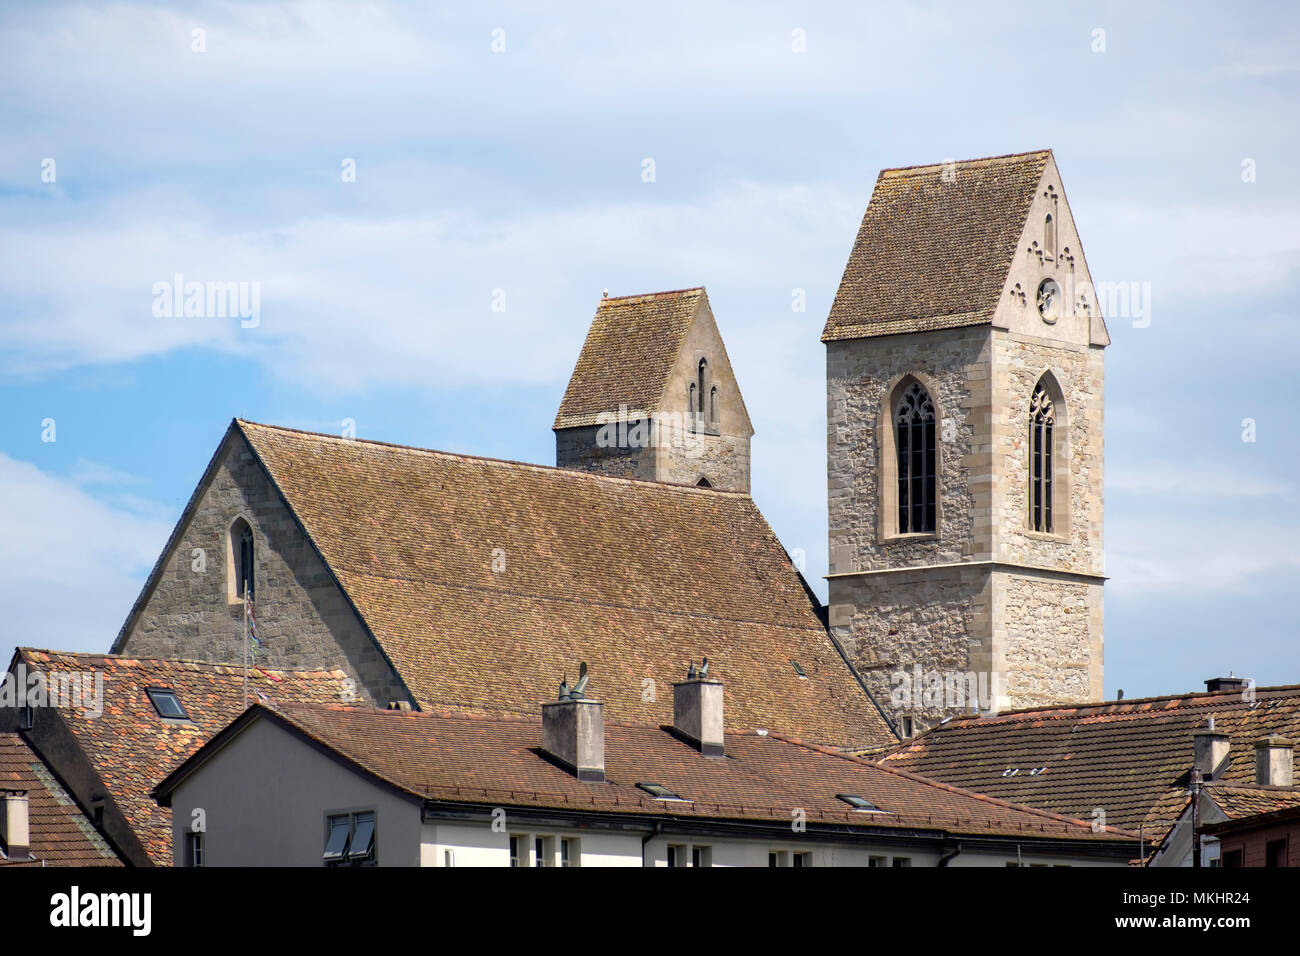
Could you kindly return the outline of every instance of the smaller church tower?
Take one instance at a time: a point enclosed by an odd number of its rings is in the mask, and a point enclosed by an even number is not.
[[[557,466],[618,476],[744,492],[750,491],[750,442],[753,430],[704,288],[601,299],[555,420]]]

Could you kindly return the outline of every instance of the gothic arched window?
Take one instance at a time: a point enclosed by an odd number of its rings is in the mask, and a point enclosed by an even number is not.
[[[695,414],[698,401],[698,392],[696,383],[692,382],[689,386],[688,391],[688,411]]]
[[[1045,219],[1044,234],[1044,250],[1047,257],[1055,259],[1056,255],[1056,228],[1054,219],[1052,215],[1048,214]]]
[[[698,366],[698,411],[702,416],[705,411],[706,381],[708,370],[708,364],[707,359],[701,359]]]
[[[1029,491],[1030,527],[1034,532],[1053,533],[1053,490],[1056,414],[1055,405],[1044,382],[1040,380],[1031,399],[1029,414],[1029,465],[1030,487]]]
[[[710,390],[709,405],[709,412],[708,419],[710,423],[716,423],[718,420],[717,397],[717,389],[714,385]]]
[[[933,533],[936,526],[936,426],[934,405],[924,387],[914,381],[906,389],[898,402],[894,417],[897,458],[897,475],[898,533]]]
[[[256,594],[254,538],[251,528],[243,518],[237,518],[231,526],[229,534],[229,555],[231,574],[231,595],[233,600],[244,600],[246,586],[248,598],[255,599]]]

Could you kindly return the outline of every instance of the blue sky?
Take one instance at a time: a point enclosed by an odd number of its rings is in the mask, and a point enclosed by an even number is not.
[[[1296,390],[1300,185],[1300,15],[1285,5],[944,5],[789,4],[602,6],[347,4],[7,4],[0,12],[0,595],[6,606],[0,655],[16,644],[105,651],[232,416],[336,433],[350,417],[360,437],[553,464],[552,418],[599,296],[706,285],[755,425],[753,496],[789,550],[802,549],[821,595],[826,564],[824,351],[818,336],[873,183],[880,168],[1053,147],[1095,281],[1151,283],[1151,324],[1111,318],[1107,358],[1106,691],[1134,696],[1188,690],[1230,669],[1266,684],[1300,682]],[[192,280],[258,282],[261,320],[155,317],[153,286],[179,273]],[[807,312],[791,311],[792,289],[806,289]],[[1245,418],[1255,419],[1256,441],[1241,440]]]

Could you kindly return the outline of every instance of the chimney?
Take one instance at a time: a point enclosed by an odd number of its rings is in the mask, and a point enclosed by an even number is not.
[[[578,683],[571,690],[566,682],[561,684],[559,700],[542,705],[543,749],[561,763],[581,781],[604,782],[604,754],[603,703],[586,697],[587,667],[583,662]]]
[[[1275,733],[1254,743],[1255,756],[1256,784],[1291,787],[1294,781],[1294,742]]]
[[[1214,779],[1215,770],[1219,767],[1227,756],[1230,746],[1230,735],[1215,730],[1214,718],[1210,716],[1206,729],[1198,730],[1194,735],[1194,765],[1202,774],[1206,781]]]
[[[1248,678],[1237,677],[1230,674],[1228,677],[1218,677],[1205,680],[1206,692],[1239,691],[1245,689],[1250,683]]]
[[[707,756],[724,756],[723,708],[724,700],[722,681],[708,678],[708,661],[706,656],[699,672],[691,662],[685,682],[673,683],[674,697],[674,729]]]
[[[1,791],[0,796],[0,837],[3,841],[8,859],[12,861],[24,861],[30,859],[30,842],[28,804],[28,794],[24,791]]]

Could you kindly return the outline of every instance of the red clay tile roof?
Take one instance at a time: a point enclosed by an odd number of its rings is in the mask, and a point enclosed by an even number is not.
[[[236,422],[421,708],[533,715],[566,673],[572,678],[580,660],[591,663],[593,687],[615,719],[654,724],[671,719],[671,682],[683,679],[690,659],[706,655],[726,674],[729,729],[772,728],[828,744],[866,746],[897,740],[829,637],[794,566],[749,496],[430,451]],[[790,660],[798,660],[808,679],[799,678]],[[504,559],[504,571],[494,571],[494,556]]]
[[[1011,712],[992,717],[958,717],[897,748],[882,758],[883,765],[903,768],[962,787],[1058,813],[1090,820],[1094,807],[1103,809],[1109,824],[1135,829],[1143,823],[1162,830],[1177,817],[1187,800],[1188,776],[1193,762],[1193,734],[1214,717],[1216,729],[1230,735],[1229,765],[1222,780],[1242,783],[1254,781],[1254,741],[1274,732],[1293,738],[1300,732],[1300,686],[1255,689],[1252,702],[1239,690],[1142,699],[1077,706],[1066,705]]]
[[[631,411],[650,412],[657,410],[669,375],[697,310],[707,297],[703,287],[693,289],[601,299],[555,419],[554,429],[596,424],[600,412],[618,412],[622,404]]]
[[[0,867],[26,865],[113,867],[124,865],[59,783],[47,766],[18,733],[0,733],[0,791],[26,791],[28,799],[31,861],[13,861],[0,854]]]
[[[877,180],[823,332],[823,342],[989,323],[1001,294],[1034,194],[1051,154],[1047,150],[944,164],[882,170]]]
[[[171,865],[171,814],[149,797],[152,787],[245,709],[242,668],[203,662],[143,659],[18,648],[16,658],[25,662],[29,672],[101,672],[104,676],[103,714],[94,718],[78,708],[58,709],[110,794],[156,865]],[[332,702],[341,700],[347,675],[341,670],[306,672],[254,670],[250,671],[249,694],[277,700]],[[185,723],[161,720],[145,691],[152,686],[173,689],[192,721]]]
[[[705,757],[664,728],[605,721],[605,783],[582,782],[540,755],[541,718],[408,713],[332,705],[274,704],[270,709],[310,738],[324,744],[381,779],[424,799],[608,812],[790,822],[793,808],[803,808],[809,823],[942,830],[950,833],[1092,840],[1128,840],[1132,834],[1093,832],[1089,824],[975,794],[775,734],[726,734],[724,758]],[[690,804],[658,802],[636,786],[641,782],[661,784]],[[863,796],[884,813],[855,812],[836,796],[841,793]]]

